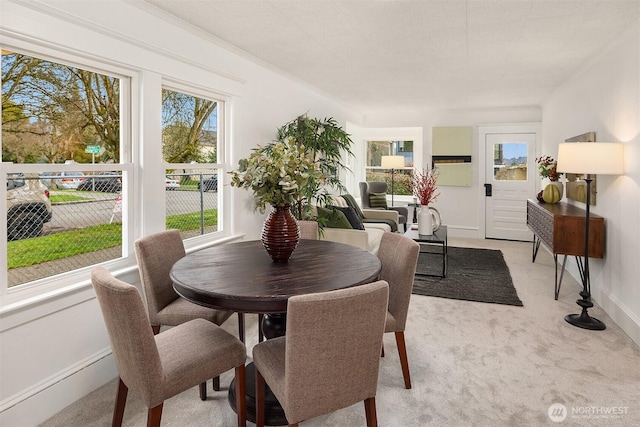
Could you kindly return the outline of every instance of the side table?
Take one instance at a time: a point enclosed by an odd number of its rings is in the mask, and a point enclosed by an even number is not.
[[[422,246],[435,246],[441,248],[441,252],[421,251],[421,253],[440,255],[442,256],[442,275],[437,275],[416,271],[416,275],[421,276],[425,276],[446,277],[447,272],[448,254],[447,226],[441,226],[431,235],[420,235],[417,229],[410,228],[403,234],[417,242]]]

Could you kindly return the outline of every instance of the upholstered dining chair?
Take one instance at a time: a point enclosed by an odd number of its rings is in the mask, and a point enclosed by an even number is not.
[[[121,427],[129,389],[140,399],[148,409],[147,426],[160,426],[164,400],[176,395],[200,383],[231,369],[235,369],[238,398],[236,402],[238,426],[246,426],[246,401],[244,396],[246,348],[242,342],[218,326],[203,319],[191,320],[154,336],[141,296],[136,288],[115,278],[104,267],[97,267],[92,271],[91,278],[108,332],[119,378],[112,425]]]
[[[288,299],[286,336],[267,340],[253,347],[253,359],[256,370],[256,425],[264,426],[266,382],[282,406],[289,425],[296,426],[301,421],[347,407],[363,400],[368,427],[377,426],[375,403],[380,357],[388,297],[388,284],[382,280],[369,284],[328,292],[295,296]]]
[[[307,239],[318,240],[318,235],[319,229],[318,222],[314,221],[304,220],[299,220],[297,221],[300,231],[300,239]]]
[[[382,238],[377,255],[382,264],[380,279],[389,282],[389,303],[385,326],[385,333],[394,332],[406,389],[411,389],[411,382],[404,334],[414,279],[420,248],[419,244],[413,240],[400,234],[390,233],[385,233]]]
[[[371,193],[379,194],[384,193],[385,195],[384,199],[386,204],[386,195],[388,188],[387,182],[372,181],[370,182],[360,182],[359,186],[361,198],[361,206],[366,209],[374,208],[377,206],[372,206],[370,202],[370,197]],[[407,229],[407,222],[409,215],[409,209],[405,206],[386,206],[385,209],[397,211],[399,216],[399,224],[403,224],[405,232]]]
[[[201,318],[221,326],[233,313],[225,310],[219,310],[201,306],[192,303],[180,297],[173,288],[173,283],[170,277],[171,266],[186,254],[179,230],[166,230],[142,237],[135,242],[135,249],[143,291],[147,304],[148,313],[154,335],[159,333],[161,326],[176,326],[192,319]],[[238,313],[239,339],[244,343],[244,313]],[[206,400],[206,382],[200,386],[200,396],[202,400]],[[219,390],[219,378],[215,377],[213,381],[213,390]]]

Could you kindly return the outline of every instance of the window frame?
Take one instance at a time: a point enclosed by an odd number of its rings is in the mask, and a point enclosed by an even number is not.
[[[183,243],[187,249],[198,247],[214,238],[219,239],[229,236],[230,222],[225,220],[230,217],[230,191],[225,190],[226,176],[229,169],[226,160],[229,141],[227,135],[230,124],[229,113],[231,98],[228,94],[215,90],[193,85],[189,83],[163,76],[161,84],[161,90],[170,90],[197,97],[217,102],[217,163],[170,163],[162,160],[163,174],[168,169],[178,169],[203,170],[218,169],[218,226],[217,231],[185,239]],[[166,211],[166,199],[165,201],[165,213]],[[162,124],[160,131],[162,133]]]
[[[133,205],[137,185],[134,156],[138,143],[134,131],[138,127],[137,116],[133,114],[135,106],[140,105],[139,86],[139,71],[108,60],[98,59],[80,52],[70,52],[66,49],[53,47],[45,43],[31,43],[7,37],[0,47],[14,52],[92,72],[108,75],[120,79],[120,158],[117,163],[99,164],[84,163],[62,164],[41,163],[41,164],[3,162],[0,166],[0,175],[4,181],[7,173],[18,172],[56,172],[81,170],[98,172],[107,171],[120,171],[123,175],[122,253],[119,258],[46,277],[8,288],[8,263],[6,242],[0,249],[0,296],[3,300],[0,304],[0,313],[31,301],[45,300],[59,295],[65,290],[70,291],[90,285],[89,272],[98,264],[112,270],[124,271],[135,267],[136,260],[132,249],[136,234],[136,220]],[[6,188],[0,186],[0,207],[2,211],[0,241],[7,242],[6,220],[7,222]]]

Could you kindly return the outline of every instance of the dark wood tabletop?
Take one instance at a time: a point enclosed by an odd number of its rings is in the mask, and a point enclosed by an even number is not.
[[[170,275],[177,293],[186,299],[197,304],[234,311],[256,313],[286,313],[288,297],[296,295],[329,291],[372,282],[378,279],[382,264],[375,255],[354,246],[322,240],[301,240],[287,263],[273,263],[260,241],[245,241],[212,247],[189,254],[180,260],[172,267]]]

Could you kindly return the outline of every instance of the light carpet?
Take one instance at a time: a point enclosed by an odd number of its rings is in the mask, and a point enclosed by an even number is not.
[[[577,312],[576,300],[580,288],[577,282],[566,275],[558,301],[554,301],[554,260],[546,250],[541,250],[535,263],[531,263],[531,244],[514,242],[449,238],[452,246],[482,247],[502,250],[516,289],[525,307],[481,303],[416,295],[412,296],[406,333],[407,350],[413,385],[411,390],[405,390],[393,334],[385,334],[385,357],[381,359],[378,391],[376,401],[379,425],[388,427],[403,426],[640,426],[640,350],[597,305],[590,312],[608,325],[606,331],[589,331],[574,327],[564,321],[565,314]],[[227,373],[220,378],[225,390],[215,393],[210,390],[207,402],[199,401],[197,387],[165,402],[162,426],[222,427],[235,425],[235,415],[228,405],[226,391],[231,376]],[[109,426],[117,385],[112,381],[49,419],[43,426]],[[300,426],[365,426],[364,404],[357,404],[348,408],[303,422]],[[139,400],[130,394],[124,418],[124,426],[145,426],[146,412]],[[553,423],[547,413],[554,403],[564,404],[569,414],[563,423]],[[249,350],[258,341],[255,316],[249,316],[247,332]],[[626,413],[606,418],[588,411],[618,408]],[[224,327],[235,335],[237,331],[234,315]]]

